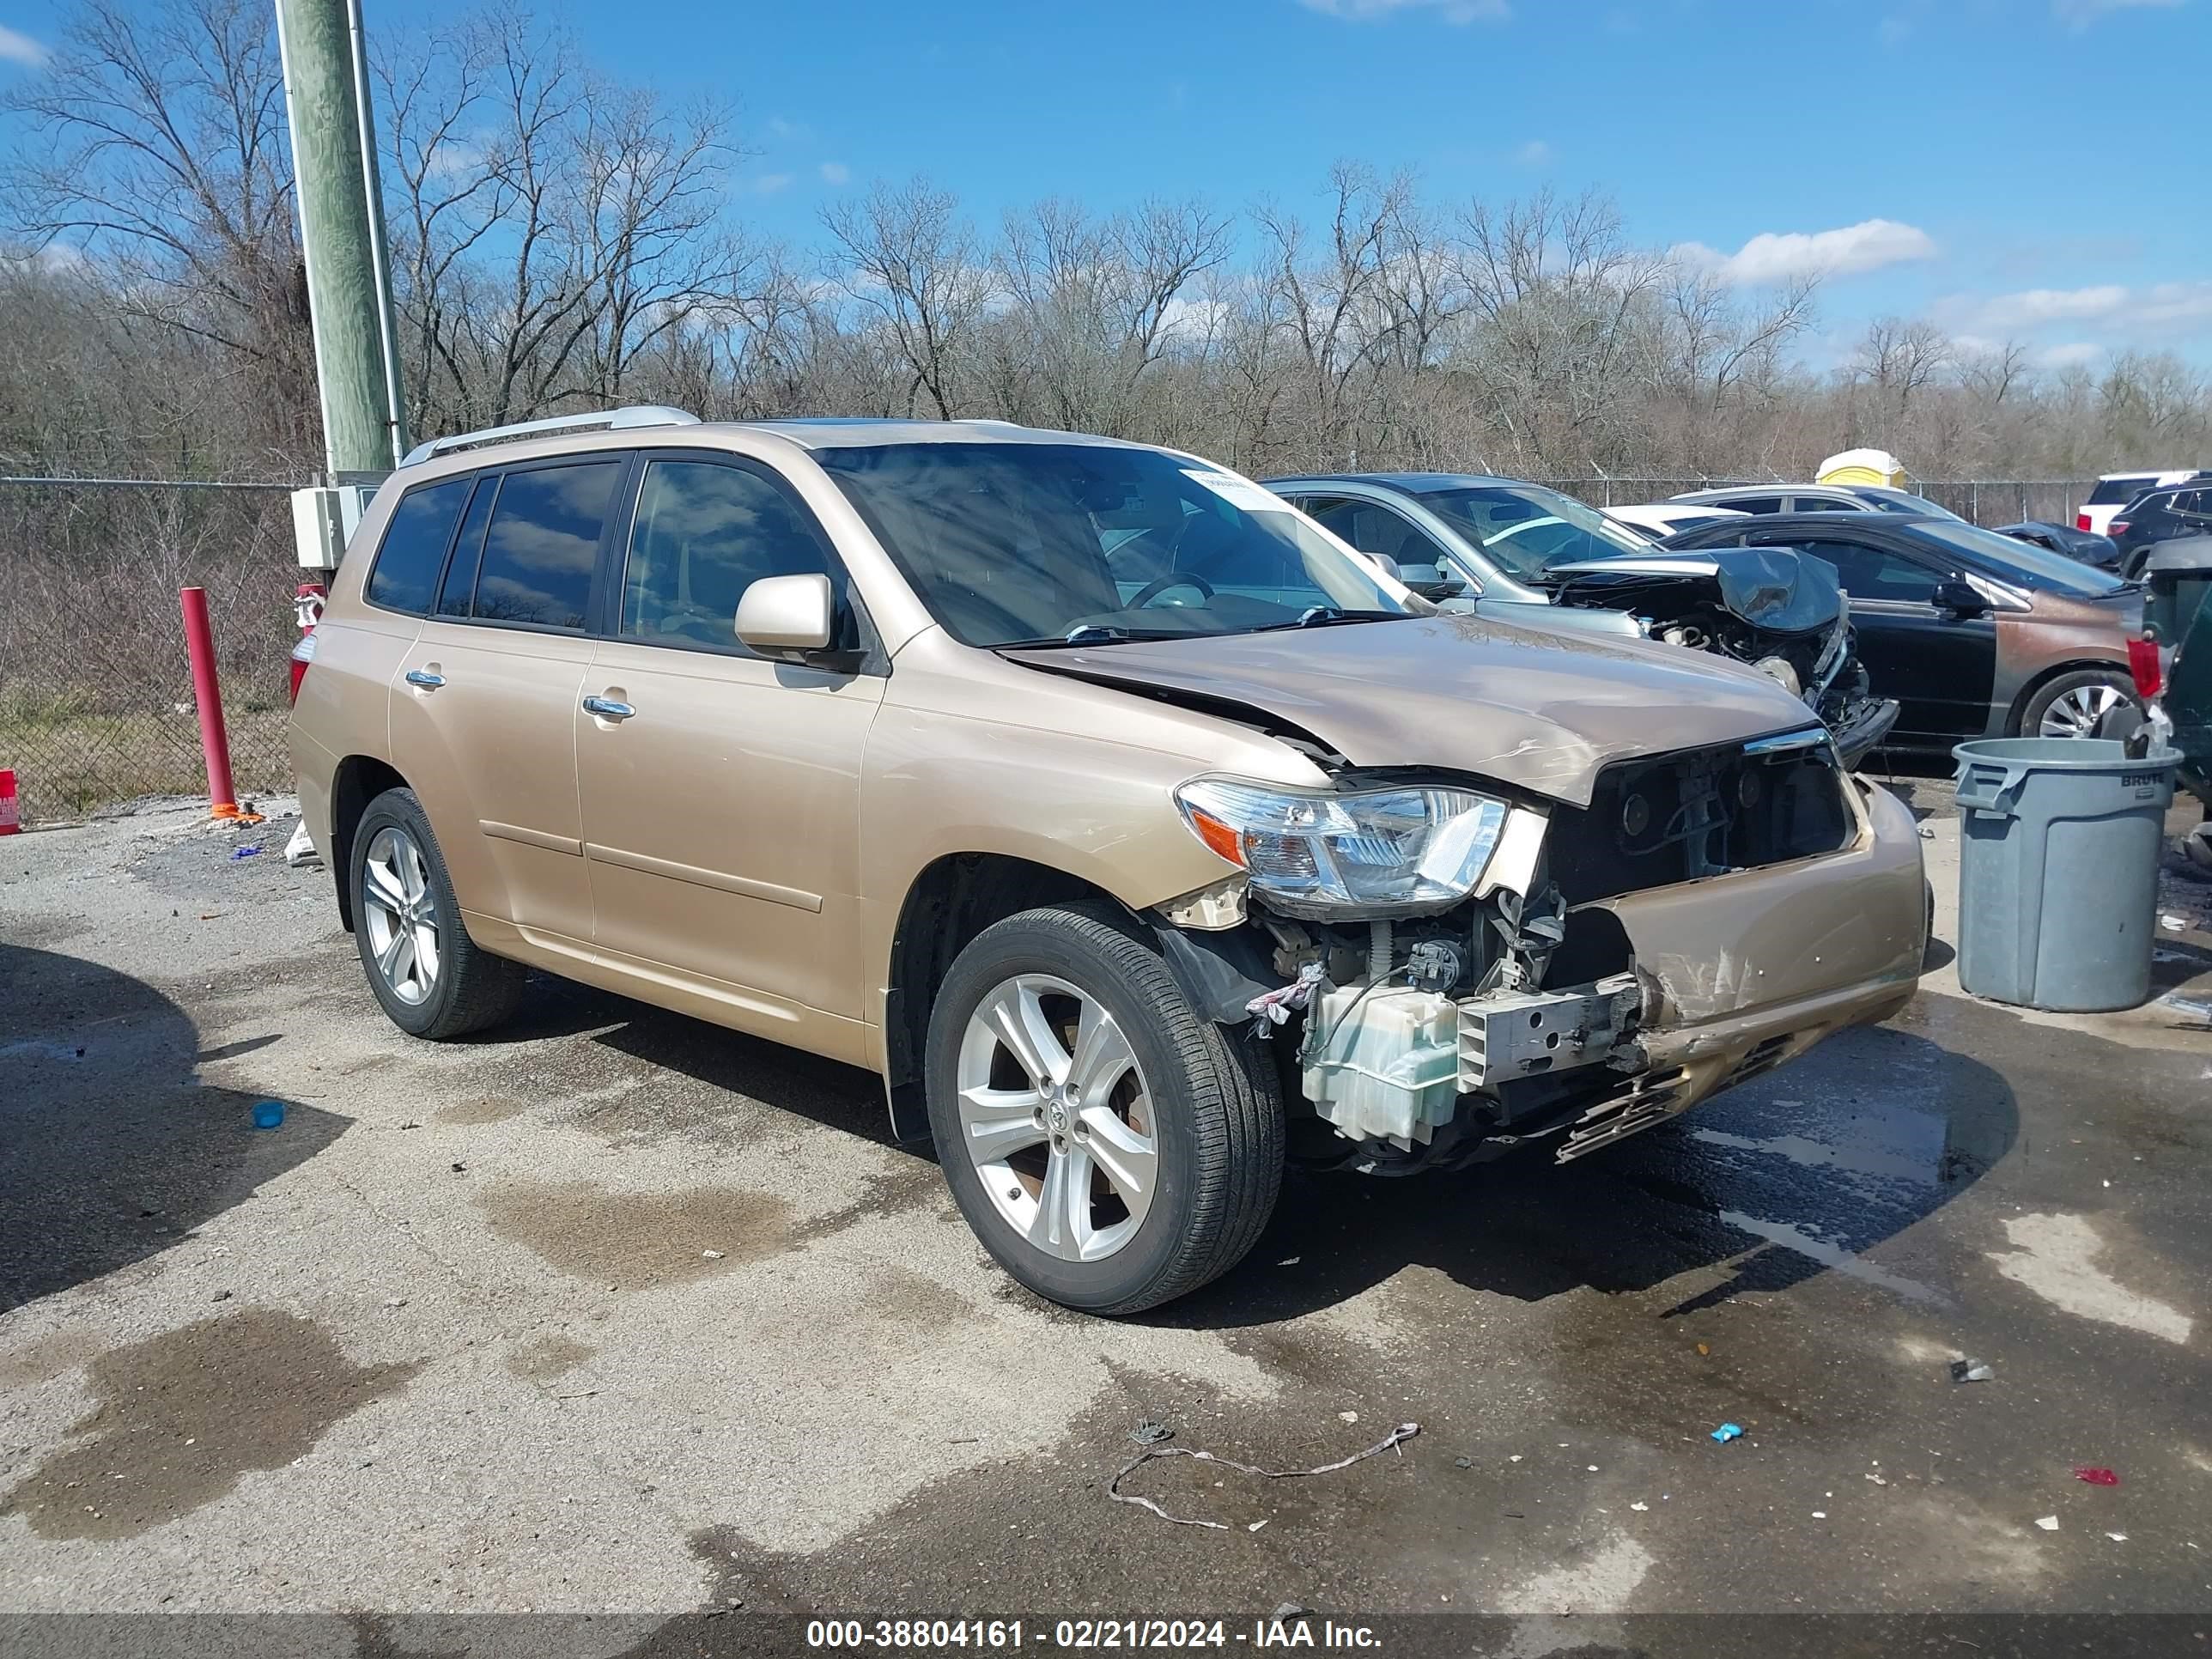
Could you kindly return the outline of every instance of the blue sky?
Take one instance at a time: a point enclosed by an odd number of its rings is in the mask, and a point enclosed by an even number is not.
[[[986,224],[1005,206],[1059,192],[1104,209],[1155,195],[1198,194],[1237,207],[1264,196],[1315,208],[1329,162],[1346,156],[1418,170],[1431,202],[1596,185],[1616,195],[1632,237],[1652,246],[1694,244],[1747,283],[1810,263],[1827,268],[1816,358],[1879,313],[1927,314],[1968,337],[2022,338],[2055,362],[2130,345],[2168,345],[2212,360],[2212,225],[2168,194],[2194,183],[2212,150],[2212,102],[2198,91],[2212,53],[2212,0],[1170,0],[809,1],[765,5],[720,0],[569,0],[541,9],[568,18],[593,59],[623,78],[734,97],[755,156],[738,175],[744,214],[766,231],[804,240],[833,193],[921,170],[954,189]],[[63,8],[42,0],[0,0],[0,77],[22,73]],[[426,0],[367,0],[369,27],[429,15]]]

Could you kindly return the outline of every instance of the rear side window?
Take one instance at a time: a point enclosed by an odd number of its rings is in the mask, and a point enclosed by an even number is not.
[[[514,471],[505,476],[492,509],[471,612],[473,617],[549,629],[578,630],[583,628],[598,550],[614,489],[626,463],[617,459]]]
[[[453,530],[468,497],[470,479],[465,477],[411,489],[402,496],[386,530],[364,592],[368,602],[382,608],[418,615],[428,612]]]
[[[2119,477],[2099,480],[2087,498],[2088,505],[2124,505],[2156,482],[2156,475],[2146,474]]]
[[[1721,504],[1741,512],[1757,514],[1777,514],[1783,510],[1783,498],[1778,495],[1731,498]]]

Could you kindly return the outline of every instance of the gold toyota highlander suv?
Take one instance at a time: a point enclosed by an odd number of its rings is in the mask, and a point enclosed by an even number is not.
[[[1899,802],[1845,775],[1803,704],[1760,672],[1675,648],[1439,613],[1251,481],[1185,453],[995,422],[787,422],[722,425],[642,408],[428,443],[380,489],[336,579],[290,727],[307,827],[328,859],[374,994],[403,1030],[436,1040],[483,1028],[515,1008],[532,966],[879,1072],[895,1134],[929,1138],[963,1214],[1006,1270],[1046,1297],[1102,1314],[1135,1312],[1190,1291],[1237,1263],[1267,1220],[1287,1158],[1385,1172],[1467,1164],[1533,1140],[1569,1160],[1663,1120],[1911,995],[1925,933],[1919,839]]]

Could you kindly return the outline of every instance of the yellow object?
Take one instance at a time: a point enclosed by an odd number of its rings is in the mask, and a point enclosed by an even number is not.
[[[1889,452],[1876,449],[1861,448],[1838,453],[1822,463],[1814,482],[1832,485],[1872,485],[1901,489],[1907,487],[1908,476],[1902,463]]]

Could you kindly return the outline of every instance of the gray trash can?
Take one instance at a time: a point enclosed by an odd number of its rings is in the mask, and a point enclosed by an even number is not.
[[[1970,994],[2007,1003],[2057,1011],[2090,1012],[2135,1007],[2148,999],[2164,817],[2172,800],[2179,753],[2167,748],[2143,759],[2130,759],[2122,743],[2103,738],[2027,738],[1978,740],[1957,745],[1957,802],[1962,816],[1958,959],[1960,983]]]

